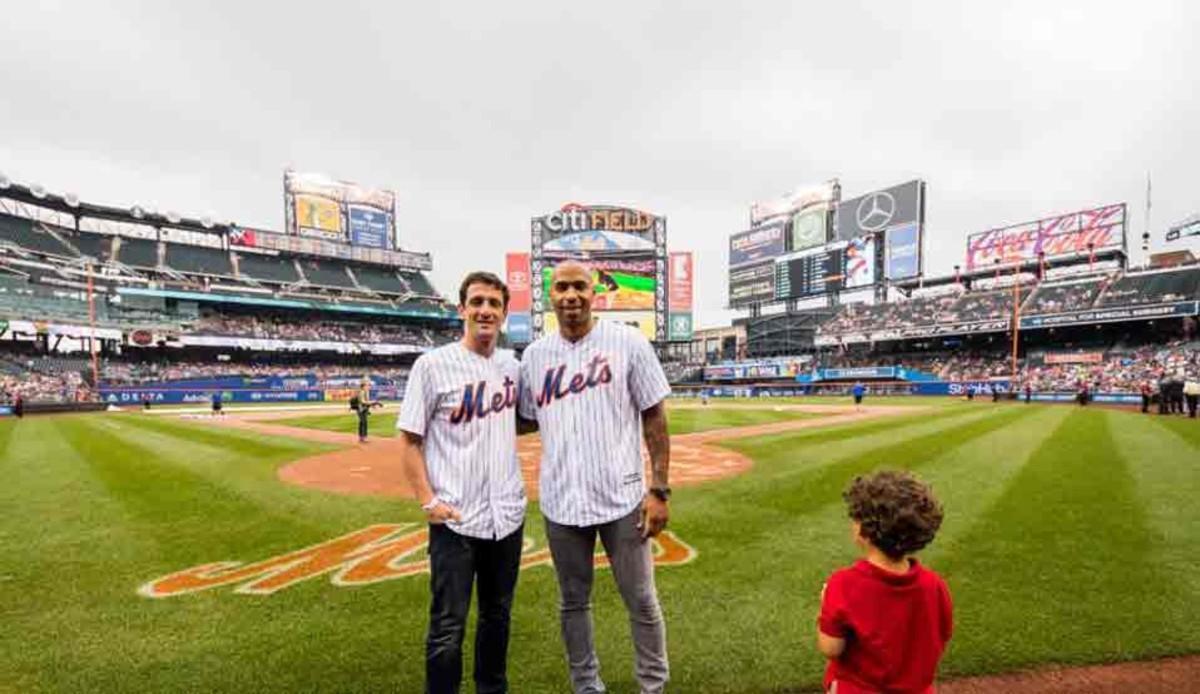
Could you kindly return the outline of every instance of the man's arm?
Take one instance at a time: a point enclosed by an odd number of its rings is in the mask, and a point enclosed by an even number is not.
[[[651,462],[651,488],[662,488],[669,487],[669,468],[670,446],[664,402],[660,402],[641,412],[644,440],[649,451]],[[666,526],[669,518],[669,509],[668,502],[651,493],[646,495],[643,505],[641,528],[643,538],[653,537],[659,534]]]
[[[441,500],[431,508],[425,508],[434,498],[434,493],[429,482],[422,448],[423,437],[401,429],[402,450],[401,457],[405,475],[430,523],[438,524],[451,520],[462,520],[458,510]]]
[[[670,442],[664,403],[660,402],[641,412],[643,428],[643,436],[651,457],[652,480],[651,487],[664,487],[669,486],[669,472]]]

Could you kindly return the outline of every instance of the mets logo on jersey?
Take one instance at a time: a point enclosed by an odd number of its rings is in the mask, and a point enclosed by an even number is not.
[[[507,409],[514,407],[517,401],[517,383],[511,378],[506,376],[503,382],[503,392],[496,392],[489,395],[487,391],[488,382],[483,380],[464,386],[460,404],[451,412],[450,419],[451,424],[466,424],[475,419],[482,419],[490,414],[502,412]]]
[[[559,365],[546,370],[542,388],[537,398],[537,407],[545,407],[572,394],[577,394],[612,382],[613,376],[607,358],[597,354],[588,364],[586,372],[575,373],[569,380],[565,379],[567,365]]]

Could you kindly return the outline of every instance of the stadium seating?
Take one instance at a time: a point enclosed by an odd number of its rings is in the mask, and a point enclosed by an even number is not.
[[[405,281],[412,292],[417,295],[431,297],[436,297],[440,296],[437,291],[422,273],[412,272],[399,272],[401,278]]]
[[[361,286],[374,291],[393,294],[403,294],[406,290],[405,284],[397,277],[396,273],[385,269],[359,265],[351,269]]]
[[[240,274],[259,281],[283,284],[291,284],[300,280],[300,276],[296,270],[293,260],[289,258],[248,253],[238,254],[238,266]]]
[[[1084,310],[1091,307],[1105,283],[1104,278],[1094,278],[1086,280],[1069,282],[1060,284],[1040,284],[1022,307],[1022,313],[1031,314],[1042,314]]]
[[[158,267],[158,246],[157,242],[145,239],[127,238],[121,238],[119,242],[118,257],[119,262],[135,268],[152,269]]]
[[[62,243],[54,236],[46,232],[43,226],[28,219],[0,214],[0,242],[6,241],[27,251],[34,253],[63,257],[77,257],[77,253]]]
[[[1097,305],[1105,306],[1155,304],[1200,299],[1200,268],[1193,267],[1177,270],[1126,275],[1113,282],[1100,297]]]
[[[319,286],[344,289],[354,289],[354,285],[350,277],[345,271],[345,267],[332,261],[326,261],[311,259],[305,259],[300,262],[302,272],[309,283]]]
[[[111,254],[113,238],[97,234],[87,233],[80,233],[67,239],[81,254],[98,260],[102,263],[106,262],[111,258]]]
[[[228,252],[218,249],[172,243],[167,243],[166,248],[165,264],[174,270],[183,273],[218,276],[232,277],[234,273]]]

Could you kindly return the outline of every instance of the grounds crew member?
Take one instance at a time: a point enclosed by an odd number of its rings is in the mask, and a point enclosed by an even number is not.
[[[360,443],[366,443],[368,434],[368,421],[372,407],[382,407],[382,403],[370,400],[370,390],[371,382],[369,376],[364,376],[361,381],[360,387],[356,394],[352,396],[350,403],[350,409],[356,413],[358,422],[358,437]]]
[[[473,586],[477,585],[478,605],[473,676],[478,694],[495,694],[509,691],[506,671],[511,609],[520,564],[526,496],[516,449],[516,408],[519,391],[519,364],[511,351],[496,349],[510,296],[505,284],[492,273],[472,272],[460,284],[458,312],[465,325],[462,339],[419,356],[410,373],[397,426],[402,438],[402,459],[405,473],[429,522],[428,546],[432,597],[426,645],[426,693],[447,694],[459,692],[462,675],[462,646]]]
[[[667,526],[669,449],[664,401],[671,388],[651,345],[638,330],[609,320],[593,322],[591,308],[595,292],[589,271],[579,263],[567,261],[554,268],[549,297],[560,328],[527,346],[522,359],[521,417],[536,420],[543,440],[538,496],[560,590],[560,621],[573,691],[578,694],[606,691],[599,672],[590,613],[596,539],[601,540],[630,620],[635,658],[635,674],[640,693],[661,693],[669,677],[665,625],[655,586],[650,539]],[[652,479],[647,489],[641,449],[643,438],[651,455]]]

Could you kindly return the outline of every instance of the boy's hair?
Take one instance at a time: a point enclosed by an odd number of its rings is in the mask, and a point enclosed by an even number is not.
[[[862,536],[893,560],[899,560],[927,546],[933,539],[943,520],[943,508],[933,495],[931,489],[907,472],[885,470],[866,476],[857,476],[843,494],[850,518],[860,523]]]
[[[490,272],[482,271],[476,271],[470,273],[463,279],[459,289],[459,306],[465,306],[467,294],[469,287],[474,284],[483,284],[492,287],[501,291],[503,299],[503,307],[507,310],[510,296],[508,288],[504,282],[496,275]]]

